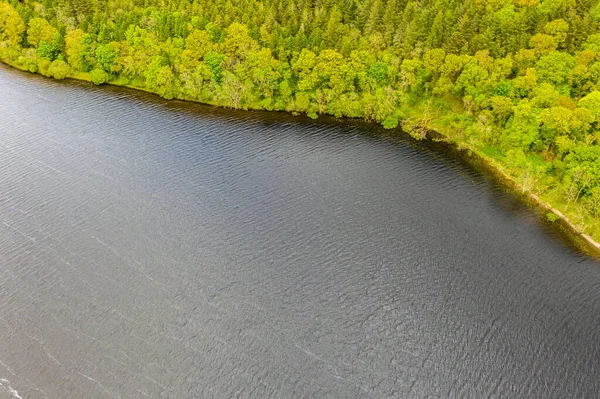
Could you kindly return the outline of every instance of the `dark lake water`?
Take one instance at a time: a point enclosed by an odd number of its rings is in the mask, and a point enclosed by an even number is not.
[[[283,115],[226,111],[203,106],[158,100],[154,96],[121,89],[55,81],[0,67],[0,396],[8,398],[488,398],[595,398],[600,391],[600,264],[570,249],[530,212],[488,180],[434,144],[382,137],[375,128],[359,124],[314,122]]]

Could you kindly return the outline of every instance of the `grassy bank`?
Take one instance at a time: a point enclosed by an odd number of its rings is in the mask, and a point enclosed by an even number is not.
[[[550,224],[564,235],[580,250],[600,260],[600,222],[579,206],[563,201],[560,195],[551,189],[536,186],[535,181],[529,181],[523,171],[507,165],[505,156],[497,149],[470,137],[467,133],[473,121],[462,116],[459,111],[454,112],[450,109],[443,110],[429,103],[417,103],[399,110],[402,130],[419,140],[425,139],[443,142],[457,150],[461,157],[499,182],[511,193],[536,211],[542,222]],[[116,79],[106,83],[113,85],[153,93],[141,84],[137,85],[122,79]],[[69,78],[92,83],[89,72],[70,71]],[[15,63],[4,61],[6,65],[28,72],[27,69]],[[198,101],[178,95],[178,100]],[[215,106],[221,105],[213,102],[207,104]],[[260,106],[253,109],[262,109]]]

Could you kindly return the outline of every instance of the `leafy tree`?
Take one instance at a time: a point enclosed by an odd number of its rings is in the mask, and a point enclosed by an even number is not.
[[[210,34],[204,30],[193,30],[190,34],[185,40],[185,50],[190,53],[187,55],[194,60],[201,60],[204,58],[205,54],[212,51],[214,46],[211,40]]]
[[[530,40],[530,45],[538,57],[541,56],[546,55],[556,50],[558,46],[557,40],[553,36],[545,34],[538,34],[533,36]]]
[[[98,64],[105,72],[109,72],[113,71],[113,68],[118,57],[118,44],[110,43],[108,44],[99,44],[95,51],[95,56]]]
[[[564,158],[565,169],[564,179],[566,185],[571,185],[576,187],[576,195],[574,200],[578,200],[582,196],[590,196],[595,187],[600,187],[600,146],[591,146],[579,145]]]
[[[173,99],[175,96],[175,76],[170,66],[161,64],[161,60],[157,57],[150,65],[145,75],[146,85],[150,90],[155,92],[165,99]]]
[[[558,47],[563,48],[566,43],[567,38],[569,30],[569,24],[563,19],[558,19],[547,23],[544,27],[544,32],[549,35],[553,37]]]
[[[77,70],[84,71],[88,71],[91,66],[91,57],[93,53],[91,49],[92,40],[90,35],[86,34],[82,29],[75,29],[68,32],[65,37],[66,52],[67,60],[71,67]]]
[[[506,132],[507,133],[506,137],[509,147],[520,149],[524,151],[528,151],[538,144],[540,139],[540,135],[538,117],[533,107],[529,101],[523,100],[517,105],[513,107],[513,116],[508,124]]]
[[[50,65],[48,69],[48,75],[56,79],[61,80],[67,77],[71,70],[69,66],[65,61],[61,60],[54,60]]]
[[[35,48],[39,46],[42,41],[44,41],[49,44],[53,42],[57,29],[50,25],[46,19],[36,17],[29,20],[27,32],[27,40],[29,44]]]
[[[214,79],[217,83],[221,83],[222,79],[223,69],[223,62],[226,57],[222,54],[210,52],[205,54],[204,61],[205,65],[209,68],[213,75]]]
[[[536,63],[536,70],[538,78],[542,82],[547,82],[558,85],[565,83],[570,70],[575,66],[575,60],[571,55],[561,52],[555,51],[543,57]]]
[[[594,91],[579,100],[578,105],[579,107],[584,108],[589,110],[598,122],[600,122],[600,91]]]
[[[10,4],[4,3],[0,3],[0,43],[5,42],[10,46],[15,48],[20,47],[22,40],[22,35],[24,32],[26,27],[23,20],[19,14]]]
[[[104,70],[100,69],[95,69],[90,72],[90,81],[96,85],[101,85],[109,81],[109,76]]]
[[[239,23],[234,23],[225,29],[224,52],[226,56],[244,59],[249,52],[257,49],[257,42],[251,38],[247,26]]]

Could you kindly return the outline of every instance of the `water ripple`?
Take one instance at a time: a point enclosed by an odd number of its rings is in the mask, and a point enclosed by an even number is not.
[[[234,397],[508,397],[594,397],[600,389],[600,271],[598,264],[570,250],[536,222],[534,216],[479,175],[433,145],[400,138],[391,142],[360,123],[319,123],[283,115],[229,111],[178,102],[164,102],[150,95],[114,88],[98,88],[79,83],[56,82],[0,67],[0,390],[7,398]]]

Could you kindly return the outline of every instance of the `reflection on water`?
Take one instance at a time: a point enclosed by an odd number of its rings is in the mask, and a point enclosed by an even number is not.
[[[594,397],[600,390],[600,267],[567,248],[536,223],[533,216],[482,178],[433,146],[404,139],[393,142],[377,137],[361,124],[317,123],[281,115],[235,112],[156,99],[152,96],[114,88],[95,88],[79,83],[59,83],[0,67],[0,396],[29,398],[370,397]]]

